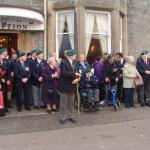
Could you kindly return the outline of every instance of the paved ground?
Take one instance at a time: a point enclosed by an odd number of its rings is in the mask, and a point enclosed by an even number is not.
[[[137,108],[129,109],[122,108],[117,112],[113,112],[110,108],[102,109],[98,112],[94,113],[82,113],[78,117],[79,123],[76,125],[69,123],[63,126],[59,124],[58,120],[59,116],[58,114],[53,115],[49,115],[44,112],[37,112],[35,111],[28,115],[29,111],[16,116],[10,115],[6,117],[0,119],[0,150],[60,150],[58,149],[65,150],[121,150],[150,150],[150,107],[135,107]],[[21,117],[19,117],[24,114],[28,114]]]

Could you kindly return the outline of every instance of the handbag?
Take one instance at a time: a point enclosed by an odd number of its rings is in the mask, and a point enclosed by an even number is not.
[[[3,92],[1,90],[0,92],[0,117],[6,116],[5,115],[4,102],[3,96]]]
[[[139,72],[138,71],[137,69],[137,74],[138,78],[134,79],[134,82],[135,86],[139,86],[144,84],[143,80]]]
[[[0,109],[4,109],[4,102],[3,97],[3,93],[4,92],[0,91]]]

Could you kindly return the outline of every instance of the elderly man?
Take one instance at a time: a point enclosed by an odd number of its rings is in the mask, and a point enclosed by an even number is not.
[[[77,83],[80,79],[81,75],[79,73],[75,72],[75,66],[74,62],[76,59],[76,51],[71,49],[72,50],[66,50],[65,53],[66,56],[65,57],[61,62],[60,67],[61,72],[60,75],[60,116],[60,122],[61,124],[65,124],[67,120],[71,121],[73,123],[77,123],[77,120],[75,119],[74,110],[74,102],[76,89],[76,85]]]
[[[22,111],[22,105],[24,104],[26,110],[30,111],[31,110],[30,105],[30,90],[29,86],[30,88],[30,83],[31,71],[29,63],[26,60],[26,54],[23,52],[19,52],[18,57],[19,60],[15,63],[14,70],[15,79],[16,91],[16,99],[17,109],[19,112]]]
[[[149,52],[147,51],[143,51],[141,54],[140,58],[137,61],[137,65],[136,63],[137,69],[141,75],[143,79],[144,83],[144,85],[139,86],[139,94],[138,92],[139,99],[141,106],[145,106],[146,105],[150,106],[150,59],[148,58]]]

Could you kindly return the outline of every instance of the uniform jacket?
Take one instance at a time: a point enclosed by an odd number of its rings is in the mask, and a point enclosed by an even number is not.
[[[69,58],[65,58],[61,61],[60,68],[60,92],[67,93],[74,93],[76,89],[76,85],[74,85],[73,86],[72,81],[76,78],[75,73],[72,66],[71,65],[71,64],[68,59]]]
[[[32,74],[32,85],[36,86],[40,86],[40,83],[38,79],[41,77],[42,77],[42,73],[45,66],[46,68],[47,64],[47,61],[43,59],[42,59],[40,64],[36,58],[33,63]]]
[[[33,72],[34,61],[35,59],[34,60],[31,56],[31,58],[27,59],[28,64],[30,65],[31,71],[30,84],[33,85],[34,85]]]
[[[30,79],[31,75],[31,71],[30,66],[28,62],[24,62],[24,68],[20,61],[18,61],[15,63],[14,70],[15,84],[17,86],[23,86],[25,84],[29,84]],[[28,82],[27,83],[23,83],[22,80],[24,78],[28,78]]]
[[[5,84],[8,80],[11,80],[11,67],[10,62],[6,59],[2,59],[2,61],[0,61],[0,67],[1,73],[0,78],[5,80]]]
[[[140,58],[137,60],[137,64],[136,65],[137,69],[142,77],[144,81],[149,80],[150,79],[150,75],[148,75],[144,72],[147,70],[149,70],[150,72],[150,59],[147,59],[147,65],[142,58]]]

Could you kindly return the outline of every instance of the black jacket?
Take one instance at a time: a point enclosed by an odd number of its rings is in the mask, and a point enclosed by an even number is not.
[[[30,79],[31,75],[31,71],[30,66],[27,62],[24,62],[24,68],[22,65],[20,61],[18,61],[15,63],[14,70],[15,84],[17,86],[23,86],[25,84],[29,84]],[[28,82],[27,83],[23,83],[22,80],[24,78],[28,78]]]
[[[144,72],[147,70],[150,71],[150,59],[147,59],[147,64],[143,62],[145,61],[141,58],[138,58],[137,60],[137,64],[136,65],[137,69],[141,75],[144,81],[149,80],[150,79],[150,75],[148,75]]]
[[[75,72],[72,66],[71,65],[71,64],[67,58],[64,58],[61,63],[60,66],[60,72],[61,70],[60,77],[60,92],[64,93],[68,93],[69,94],[74,93],[76,89],[76,85],[73,85],[72,82],[76,77]]]

